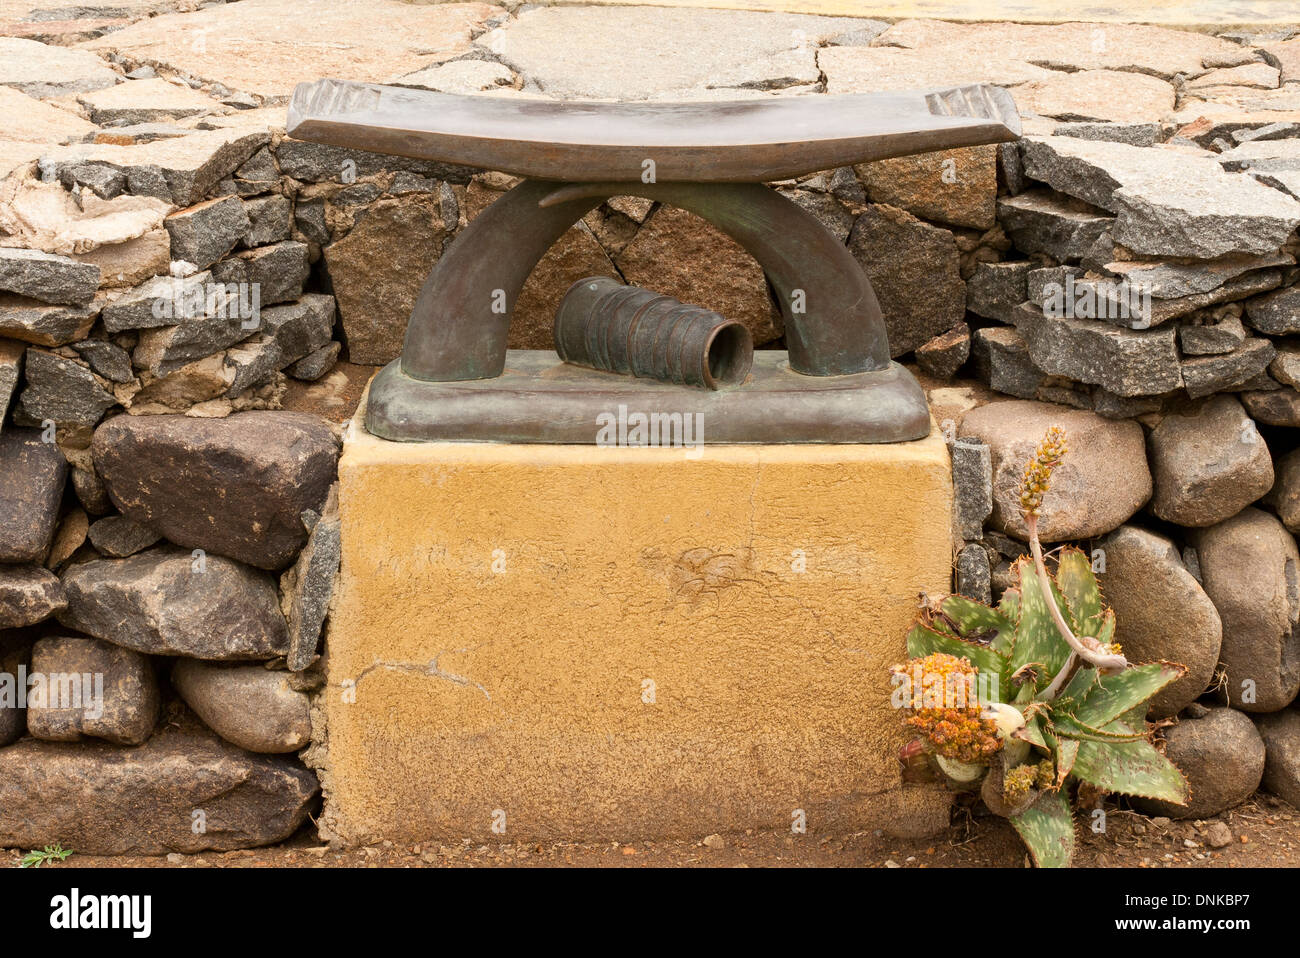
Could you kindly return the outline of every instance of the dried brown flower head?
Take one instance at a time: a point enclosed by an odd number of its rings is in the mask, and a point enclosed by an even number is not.
[[[976,692],[978,670],[966,659],[943,653],[935,653],[912,661],[905,666],[894,666],[894,673],[904,676],[905,706],[913,713],[905,723],[918,730],[940,756],[971,764],[983,763],[1002,747],[996,723],[982,716]]]

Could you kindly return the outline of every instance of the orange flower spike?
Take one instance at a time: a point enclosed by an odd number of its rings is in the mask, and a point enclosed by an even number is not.
[[[1064,431],[1058,427],[1051,427],[1040,443],[1033,458],[1027,463],[1022,478],[1019,498],[1022,512],[1026,517],[1039,515],[1043,497],[1049,488],[1052,472],[1062,461],[1068,450]]]

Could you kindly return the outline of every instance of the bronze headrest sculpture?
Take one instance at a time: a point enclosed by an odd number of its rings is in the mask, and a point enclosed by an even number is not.
[[[596,416],[619,405],[666,414],[704,414],[712,443],[889,442],[922,438],[931,426],[923,392],[908,372],[890,359],[885,326],[868,278],[846,248],[810,214],[763,183],[861,162],[950,148],[1011,141],[1019,136],[1019,119],[1009,93],[980,84],[944,90],[677,103],[562,102],[498,96],[467,96],[332,80],[299,85],[289,107],[288,133],[295,138],[338,146],[499,170],[528,178],[477,216],[449,247],[425,281],[407,327],[402,356],[379,373],[371,386],[365,426],[375,435],[391,439],[575,443],[594,442]],[[606,198],[631,194],[684,208],[708,220],[743,246],[763,267],[782,307],[788,350],[759,350],[744,384],[709,392],[567,364],[550,351],[506,351],[511,309],[535,264],[567,229]]]

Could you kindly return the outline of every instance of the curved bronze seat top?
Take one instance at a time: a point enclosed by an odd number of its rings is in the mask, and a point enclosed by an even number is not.
[[[527,177],[561,181],[768,182],[861,162],[940,149],[1012,141],[1020,134],[1019,116],[1007,91],[983,84],[930,91],[909,91],[843,95],[808,95],[720,101],[664,102],[553,101],[515,96],[447,94],[409,88],[324,79],[297,86],[289,106],[287,132],[292,137],[338,146],[490,169]],[[644,178],[646,160],[653,161],[653,181]]]

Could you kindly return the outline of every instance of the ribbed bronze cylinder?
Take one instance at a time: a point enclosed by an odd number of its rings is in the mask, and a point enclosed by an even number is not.
[[[563,361],[593,368],[686,385],[715,389],[744,382],[751,368],[753,356],[752,335],[743,324],[697,306],[686,305],[673,298],[606,277],[589,277],[570,286],[555,315],[554,336],[557,353]]]

